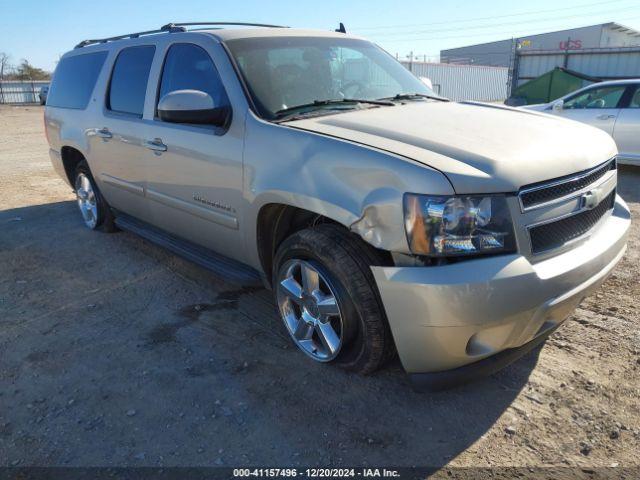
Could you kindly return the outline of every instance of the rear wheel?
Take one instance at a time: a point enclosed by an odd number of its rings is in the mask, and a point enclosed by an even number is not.
[[[286,329],[297,347],[309,357],[316,361],[325,363],[332,362],[348,369],[362,373],[371,373],[383,365],[394,354],[394,345],[370,266],[383,264],[383,260],[373,248],[355,235],[336,225],[324,224],[295,233],[284,241],[276,254],[274,265],[274,291],[278,308]]]
[[[94,180],[87,163],[83,161],[78,164],[75,173],[74,186],[76,194],[77,203],[84,222],[87,227],[93,230],[101,228],[105,231],[110,232],[115,230],[114,222],[114,218],[110,208],[102,196]]]

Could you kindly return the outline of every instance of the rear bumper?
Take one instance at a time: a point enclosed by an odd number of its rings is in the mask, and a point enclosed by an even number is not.
[[[422,376],[421,384],[450,384],[468,381],[472,376],[490,373],[506,365],[528,351],[525,347],[538,339],[543,339],[570,315],[580,302],[603,282],[624,254],[630,221],[629,211],[623,200],[617,197],[613,212],[589,238],[578,247],[534,264],[521,255],[496,256],[437,267],[372,267],[401,361],[409,374],[439,374]],[[506,352],[493,360],[480,361],[494,356]],[[470,365],[463,373],[459,367]],[[444,382],[446,375],[452,379]]]

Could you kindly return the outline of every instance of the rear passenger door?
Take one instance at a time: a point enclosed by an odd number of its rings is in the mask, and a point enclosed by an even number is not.
[[[117,54],[106,91],[105,100],[101,115],[91,118],[91,125],[88,133],[91,139],[91,155],[97,165],[92,169],[108,202],[114,207],[143,220],[150,220],[150,213],[145,196],[147,150],[142,146],[149,123],[143,119],[143,113],[150,71],[156,48],[152,45],[142,45],[123,48]]]
[[[236,259],[242,258],[238,213],[242,200],[242,181],[243,117],[232,115],[231,124],[226,127],[171,123],[160,120],[156,113],[147,143],[148,172],[147,196],[153,216],[153,223],[162,229]],[[156,103],[167,93],[179,90],[197,90],[205,92],[211,96],[217,106],[230,105],[228,97],[213,60],[207,49],[211,47],[209,43],[198,43],[195,39],[193,43],[174,43],[167,46],[162,68],[159,74]]]
[[[617,145],[619,153],[619,157],[622,162],[640,165],[640,85],[633,85],[633,91],[629,93],[629,102],[623,106],[618,117],[614,130],[614,139]]]

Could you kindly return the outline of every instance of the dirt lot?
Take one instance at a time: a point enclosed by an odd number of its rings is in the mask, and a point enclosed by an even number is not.
[[[639,466],[640,445],[640,281],[640,169],[621,168],[619,189],[631,207],[636,220],[626,256],[613,275],[540,350],[487,380],[439,394],[414,394],[397,363],[366,379],[334,368],[314,365],[293,348],[275,315],[269,292],[225,284],[205,271],[128,233],[106,234],[90,232],[83,226],[69,187],[51,171],[43,130],[41,107],[0,107],[0,465],[116,466],[271,465],[518,466]]]

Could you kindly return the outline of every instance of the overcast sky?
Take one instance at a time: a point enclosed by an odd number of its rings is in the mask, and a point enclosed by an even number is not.
[[[0,0],[0,51],[11,55],[13,64],[24,58],[39,67],[52,71],[59,56],[83,39],[109,36],[157,28],[168,22],[193,21],[240,21],[281,24],[297,27],[324,29],[335,29],[339,21],[344,22],[348,31],[371,39],[393,54],[404,56],[409,52],[435,60],[442,49],[614,21],[640,30],[640,0],[537,0],[533,2],[519,2],[512,0],[398,0],[394,1],[280,0],[237,0],[233,1],[197,0],[166,1],[158,0],[57,0],[49,2],[30,0]]]

